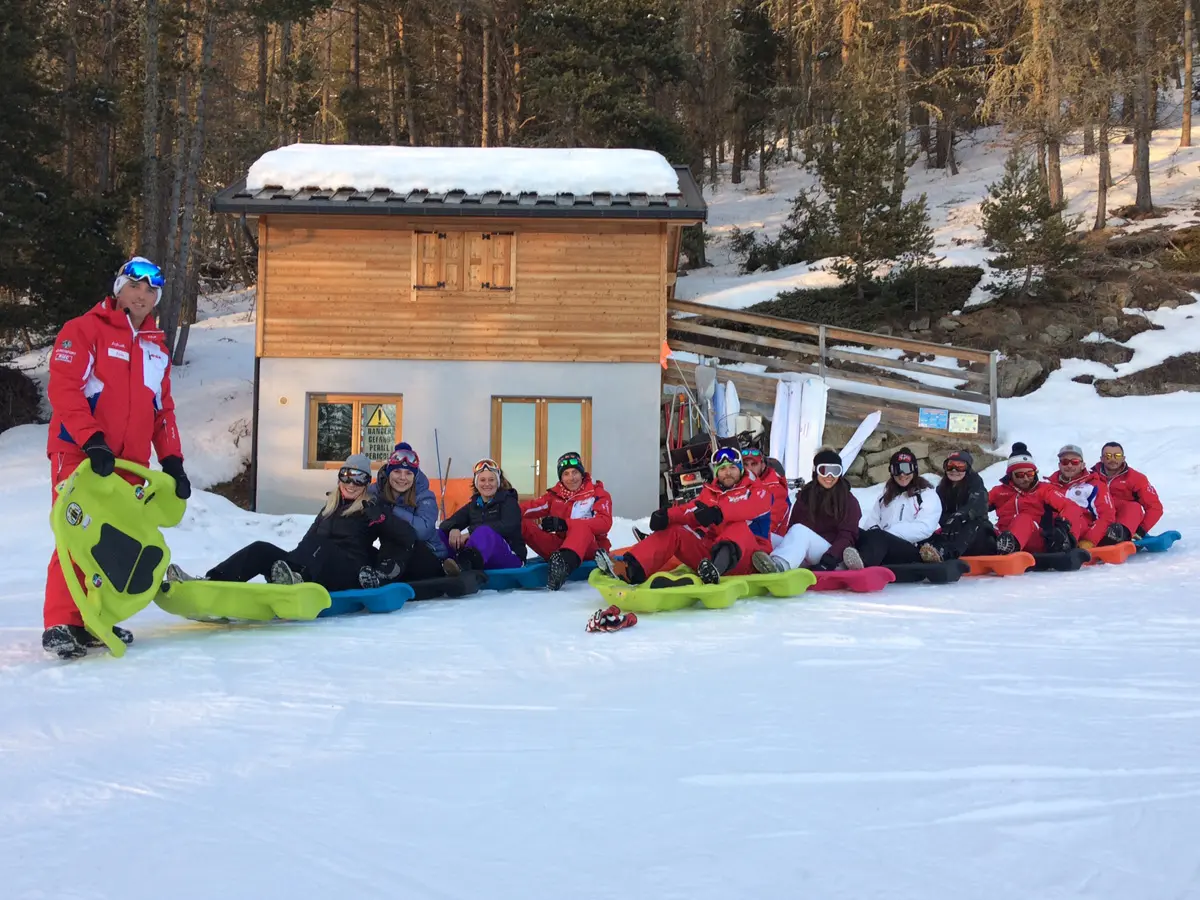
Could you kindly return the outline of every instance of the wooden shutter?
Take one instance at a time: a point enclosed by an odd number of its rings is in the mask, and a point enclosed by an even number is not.
[[[462,291],[464,287],[464,254],[465,236],[463,232],[441,232],[442,254],[442,280],[444,289],[451,291]]]
[[[515,237],[512,233],[477,233],[471,235],[468,270],[468,285],[470,290],[511,290],[513,286],[512,276],[513,270],[513,245]]]
[[[436,289],[441,287],[442,249],[438,233],[434,232],[414,232],[414,260],[413,287],[421,289]]]

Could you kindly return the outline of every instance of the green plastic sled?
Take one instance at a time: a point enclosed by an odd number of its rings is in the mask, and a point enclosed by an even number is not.
[[[618,579],[609,578],[597,570],[589,574],[588,583],[598,590],[606,602],[616,605],[624,611],[643,613],[680,610],[698,603],[707,608],[727,608],[741,598],[770,595],[780,597],[795,596],[806,591],[817,579],[807,568],[765,575],[727,576],[715,585],[703,583],[688,567],[680,566],[670,572],[654,574],[642,585],[630,585]]]
[[[65,582],[88,630],[102,641],[117,658],[124,655],[126,647],[113,633],[112,627],[144,609],[154,598],[171,556],[160,529],[180,523],[187,504],[175,496],[175,481],[171,476],[125,460],[116,460],[115,468],[143,479],[145,484],[133,485],[115,473],[107,478],[95,475],[86,459],[66,481],[56,485],[57,497],[51,511],[50,522]],[[84,583],[77,578],[76,565],[83,571]]]
[[[330,595],[322,585],[311,583],[289,585],[195,580],[163,584],[153,600],[158,606],[169,613],[193,620],[212,623],[228,623],[234,621],[271,621],[277,619],[312,620],[331,605]]]

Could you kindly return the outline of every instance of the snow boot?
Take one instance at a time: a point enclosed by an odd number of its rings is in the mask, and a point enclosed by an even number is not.
[[[98,648],[106,646],[103,641],[84,629],[85,636],[80,638],[80,642],[88,649]],[[114,635],[123,643],[126,645],[132,644],[134,639],[132,632],[119,626],[113,626],[112,630]]]
[[[360,586],[365,589],[372,589],[401,580],[404,573],[404,569],[397,560],[386,559],[381,561],[377,566],[365,566],[360,569],[358,579]]]
[[[637,623],[637,616],[633,613],[622,614],[618,606],[612,605],[605,609],[596,611],[587,624],[586,631],[591,632],[609,632],[631,627]]]
[[[284,585],[295,585],[303,583],[303,579],[302,575],[294,571],[285,560],[278,560],[271,565],[269,582],[273,584]]]
[[[714,546],[711,557],[701,561],[696,570],[701,580],[707,584],[718,584],[722,576],[736,566],[740,558],[740,551],[736,544],[729,542],[719,542]]]
[[[996,538],[996,549],[998,555],[1008,555],[1020,551],[1020,545],[1016,537],[1011,532],[1000,532]]]
[[[42,639],[42,646],[45,651],[55,655],[60,659],[67,660],[80,658],[87,655],[87,646],[81,639],[85,634],[90,640],[91,636],[83,627],[70,625],[56,625],[45,630]]]
[[[473,570],[480,571],[484,571],[484,560],[481,553],[477,549],[470,547],[463,547],[456,555],[454,559],[460,571],[468,571]]]
[[[1113,545],[1132,540],[1133,538],[1127,526],[1121,523],[1113,523],[1107,530],[1103,539],[1100,545]]]
[[[930,564],[935,564],[943,561],[942,553],[934,545],[927,543],[923,543],[919,548],[919,554],[923,562]]]
[[[559,549],[550,555],[548,561],[548,573],[547,586],[550,591],[558,591],[573,572],[578,568],[581,563],[579,556],[573,551],[569,549]]]
[[[175,583],[207,579],[201,576],[193,576],[186,573],[183,569],[176,564],[172,563],[168,565],[165,575],[165,580],[169,583]]]
[[[761,574],[771,574],[785,571],[784,567],[780,566],[776,558],[762,551],[757,551],[753,553],[751,560],[755,570]]]
[[[648,535],[647,533],[642,531],[639,528],[635,527],[632,530],[632,532],[636,542],[640,542],[645,539]]]
[[[1056,517],[1049,529],[1043,529],[1043,538],[1048,552],[1055,552],[1064,553],[1076,547],[1076,540],[1069,524],[1065,519]]]
[[[851,546],[846,548],[843,554],[843,563],[847,570],[861,570],[865,568],[864,563],[860,554],[856,548]]]

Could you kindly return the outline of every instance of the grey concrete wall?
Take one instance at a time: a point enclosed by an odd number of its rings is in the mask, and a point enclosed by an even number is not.
[[[434,431],[437,427],[442,463],[453,456],[452,477],[466,477],[475,461],[490,454],[492,396],[592,398],[592,472],[613,495],[615,514],[627,517],[643,517],[657,507],[660,483],[659,467],[660,365],[654,364],[469,362],[416,360],[261,359],[258,422],[257,510],[268,513],[314,512],[336,480],[332,470],[305,469],[308,394],[383,393],[403,395],[402,437],[416,448],[425,471],[436,478]]]

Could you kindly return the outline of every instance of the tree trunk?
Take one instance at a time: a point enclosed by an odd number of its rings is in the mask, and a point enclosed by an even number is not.
[[[330,128],[329,124],[330,116],[331,90],[333,77],[332,68],[332,55],[334,24],[335,13],[331,7],[328,14],[328,27],[326,28],[324,70],[322,82],[320,119],[321,123],[321,143],[326,144],[330,143]],[[356,137],[352,130],[348,130],[347,137],[351,143],[356,143]]]
[[[96,191],[102,195],[108,193],[111,187],[112,155],[115,131],[112,121],[118,102],[116,82],[117,55],[116,24],[116,0],[104,0],[103,23],[103,38],[101,56],[100,92],[106,103],[111,105],[112,110],[102,115],[98,131],[97,152],[95,161]]]
[[[841,58],[843,66],[848,65],[850,59],[851,51],[855,44],[860,12],[858,6],[860,0],[842,0],[840,17],[841,35]]]
[[[1149,24],[1148,19],[1149,13],[1147,0],[1135,0],[1135,50],[1140,69],[1137,74],[1134,130],[1135,148],[1134,174],[1136,183],[1136,194],[1135,207],[1139,213],[1150,213],[1153,209],[1151,192],[1149,147],[1153,122],[1151,118],[1152,100],[1152,89]]]
[[[1061,146],[1056,136],[1046,142],[1047,156],[1047,187],[1051,203],[1057,206],[1062,204],[1064,195],[1061,168]]]
[[[464,61],[466,33],[464,16],[461,7],[455,11],[454,25],[455,33],[455,99],[457,142],[459,146],[467,146],[467,119],[465,77],[466,70]]]
[[[1096,154],[1096,145],[1095,128],[1092,121],[1088,120],[1085,126],[1083,134],[1083,154],[1087,156]]]
[[[909,119],[908,94],[908,72],[909,66],[908,23],[905,17],[907,10],[907,0],[899,0],[899,22],[898,26],[900,30],[897,69],[896,114],[899,132],[896,141],[892,189],[896,197],[902,196],[906,174],[907,150],[907,127]]]
[[[485,19],[482,30],[481,77],[481,114],[480,147],[489,147],[490,115],[490,96],[491,92],[490,77],[490,60],[491,22]]]
[[[388,127],[389,143],[394,146],[398,144],[399,130],[399,117],[397,93],[397,76],[394,58],[391,29],[388,21],[385,17],[383,24],[383,41],[382,45],[386,50],[387,111],[388,115],[387,123]]]
[[[401,74],[403,82],[404,110],[409,146],[419,146],[419,133],[416,119],[413,83],[414,77],[411,60],[408,50],[408,37],[406,33],[404,12],[396,15],[396,24],[401,64]]]
[[[521,52],[520,45],[514,40],[513,47],[512,80],[511,118],[508,131],[510,141],[515,142],[521,122],[521,102],[522,98],[521,83]]]
[[[1194,21],[1194,12],[1192,0],[1184,0],[1183,71],[1183,102],[1182,107],[1183,115],[1180,147],[1191,147],[1192,114]]]
[[[190,65],[190,36],[187,30],[187,16],[190,11],[190,0],[185,0],[183,30],[179,37],[179,65],[174,108],[171,114],[174,120],[175,142],[170,200],[165,212],[165,226],[162,230],[161,247],[159,255],[164,273],[167,277],[163,290],[161,305],[165,308],[169,303],[171,295],[178,288],[172,281],[174,261],[178,253],[178,220],[186,166],[190,97],[190,77],[188,72]]]
[[[356,92],[361,89],[361,16],[359,0],[353,0],[352,7],[352,38],[350,67],[351,85]]]
[[[158,244],[158,200],[159,174],[157,140],[159,116],[158,36],[159,14],[158,0],[145,0],[145,41],[144,45],[145,77],[143,88],[142,157],[143,170],[142,187],[142,229],[139,243],[142,253],[146,255],[153,253]]]
[[[258,126],[260,131],[265,131],[268,100],[268,63],[269,57],[268,28],[267,23],[263,22],[258,26],[257,39],[257,84],[256,97],[258,108]]]
[[[66,28],[64,54],[64,78],[66,98],[63,108],[63,167],[66,180],[71,183],[74,179],[75,161],[75,114],[77,101],[75,92],[78,80],[78,53],[77,38],[78,0],[70,0],[66,12]]]
[[[1111,181],[1111,166],[1109,142],[1109,115],[1105,114],[1100,120],[1098,140],[1099,168],[1097,186],[1097,207],[1093,230],[1101,230],[1105,228],[1107,223],[1107,194]],[[1106,109],[1111,106],[1111,96],[1106,101],[1107,105]]]
[[[280,24],[281,31],[279,59],[276,71],[280,79],[280,109],[277,140],[279,146],[287,146],[291,141],[291,87],[290,58],[292,50],[292,24],[289,20]]]

